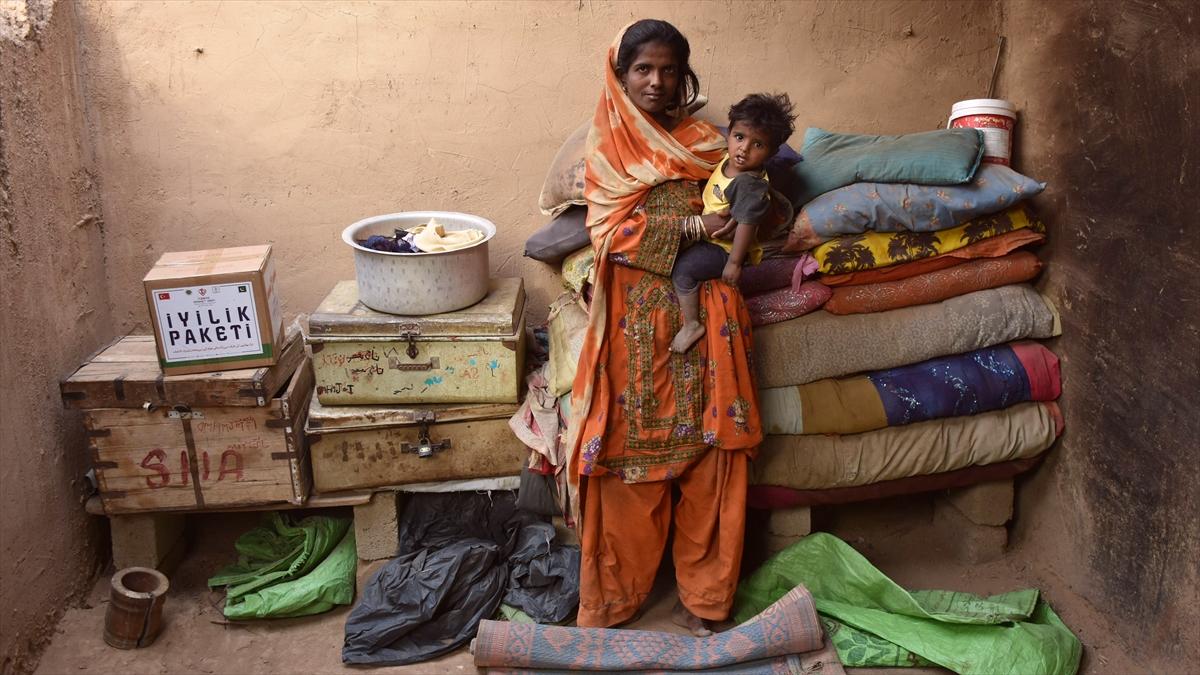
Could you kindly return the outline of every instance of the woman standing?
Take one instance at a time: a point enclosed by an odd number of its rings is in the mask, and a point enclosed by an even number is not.
[[[701,314],[708,336],[686,353],[671,353],[669,346],[682,321],[669,274],[680,247],[700,233],[684,221],[702,211],[699,182],[707,179],[722,156],[726,142],[713,126],[686,115],[686,107],[697,96],[698,80],[688,64],[690,46],[678,29],[663,21],[642,20],[625,28],[608,51],[604,88],[587,141],[586,191],[589,232],[597,254],[588,332],[573,389],[569,478],[580,523],[582,554],[579,626],[613,626],[634,618],[650,591],[674,520],[673,553],[679,597],[674,619],[698,635],[708,634],[703,620],[726,619],[736,587],[743,545],[747,463],[762,440],[751,356],[750,320],[739,292],[717,280],[701,286]],[[726,217],[704,216],[704,229],[717,237],[729,230]],[[674,503],[673,484],[681,495]]]

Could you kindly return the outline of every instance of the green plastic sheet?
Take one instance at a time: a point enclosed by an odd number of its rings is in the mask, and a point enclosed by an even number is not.
[[[740,623],[757,614],[798,584],[807,587],[844,664],[850,667],[939,665],[965,675],[1074,675],[1079,668],[1081,644],[1034,588],[988,597],[950,591],[907,591],[892,581],[844,542],[830,534],[818,533],[809,536],[773,557],[739,586],[734,607],[735,620]]]
[[[293,524],[276,512],[271,512],[262,525],[242,535],[234,545],[239,555],[238,562],[222,570],[207,581],[210,587],[228,587],[224,615],[231,619],[280,618],[317,614],[353,602],[357,561],[354,535],[350,519],[310,516]]]

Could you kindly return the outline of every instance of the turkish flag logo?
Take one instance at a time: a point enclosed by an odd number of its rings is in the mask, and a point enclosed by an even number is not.
[[[170,298],[170,293],[166,292],[163,292],[158,294],[158,299],[161,300],[169,300]]]

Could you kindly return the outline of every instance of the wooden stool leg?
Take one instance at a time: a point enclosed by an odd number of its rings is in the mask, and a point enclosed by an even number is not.
[[[354,506],[354,521],[357,555],[361,560],[373,560],[395,557],[398,553],[399,545],[398,530],[402,499],[400,493],[392,491],[374,492],[369,503]]]
[[[147,513],[140,514],[110,515],[110,523],[114,565],[117,570],[137,566],[167,570],[181,557],[185,543],[184,533],[186,518],[183,514],[169,513]]]

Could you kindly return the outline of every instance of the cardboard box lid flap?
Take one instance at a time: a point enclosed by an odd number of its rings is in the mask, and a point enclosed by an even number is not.
[[[367,429],[380,429],[392,427],[413,427],[424,421],[432,425],[442,423],[505,418],[511,417],[519,408],[519,403],[484,403],[446,404],[419,406],[375,405],[361,406],[322,406],[316,395],[310,400],[308,416],[305,425],[306,432],[317,433]]]
[[[272,245],[261,245],[192,251],[163,253],[142,281],[151,281],[175,279],[197,276],[208,276],[221,274],[252,273],[262,269],[272,250]]]
[[[457,336],[480,335],[512,336],[516,334],[524,312],[525,296],[522,278],[492,278],[490,284],[489,294],[478,303],[458,311],[422,316],[404,316],[378,312],[359,302],[357,284],[353,280],[339,282],[309,318],[309,342],[320,343],[322,337],[363,336],[399,336],[412,332],[420,336]]]
[[[60,383],[61,393],[68,404],[82,408],[113,407],[140,407],[147,402],[157,405],[212,405],[211,401],[227,401],[227,405],[256,405],[259,397],[269,398],[276,395],[289,380],[305,357],[300,331],[294,325],[286,335],[279,359],[275,365],[202,373],[164,376],[160,367],[154,336],[148,335],[127,335],[99,353]]]

